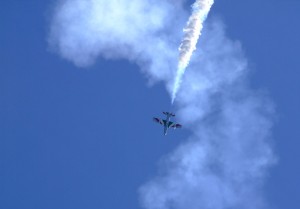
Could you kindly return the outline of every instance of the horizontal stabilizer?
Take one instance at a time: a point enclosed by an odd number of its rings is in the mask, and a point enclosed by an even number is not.
[[[162,113],[168,116],[172,116],[175,117],[175,114],[168,112],[164,112]]]

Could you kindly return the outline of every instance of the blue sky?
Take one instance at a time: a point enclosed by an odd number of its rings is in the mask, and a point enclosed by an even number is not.
[[[124,60],[109,60],[99,57],[94,65],[87,68],[79,68],[50,50],[47,41],[53,1],[24,1],[12,0],[2,2],[0,10],[1,17],[0,84],[0,208],[7,209],[34,208],[53,209],[140,208],[138,188],[158,174],[158,162],[167,154],[171,152],[191,134],[188,129],[172,131],[168,137],[163,137],[161,128],[152,122],[152,118],[170,107],[170,99],[162,81],[149,88],[147,76],[141,73],[135,63]],[[264,191],[267,200],[272,208],[299,208],[300,202],[298,198],[300,166],[297,160],[299,153],[299,112],[300,100],[298,93],[300,89],[299,76],[299,60],[296,55],[300,48],[299,38],[300,32],[298,25],[300,2],[294,0],[280,1],[260,0],[246,1],[232,0],[228,1],[216,1],[209,16],[221,18],[226,26],[226,33],[229,38],[241,42],[251,70],[249,82],[252,89],[266,92],[274,103],[276,108],[275,124],[271,143],[279,162],[268,171]],[[186,3],[187,9],[192,1]]]

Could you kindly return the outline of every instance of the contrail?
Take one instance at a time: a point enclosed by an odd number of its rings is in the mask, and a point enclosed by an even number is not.
[[[230,208],[247,209],[265,209],[269,208],[264,198],[264,181],[269,171],[270,166],[276,162],[270,141],[274,115],[272,104],[267,96],[252,89],[247,78],[248,69],[246,57],[239,41],[231,40],[227,35],[223,22],[213,17],[207,22],[202,37],[201,50],[195,51],[193,65],[189,65],[189,73],[185,75],[185,81],[178,93],[176,112],[178,119],[191,134],[186,140],[177,139],[182,143],[165,157],[160,164],[160,171],[139,188],[141,206],[145,209],[226,209]],[[186,12],[183,6],[186,0],[109,0],[59,0],[51,21],[48,40],[51,48],[64,58],[73,62],[76,66],[85,67],[94,63],[99,56],[108,59],[126,59],[137,64],[151,82],[162,81],[171,95],[174,87],[173,69],[177,67],[178,55],[178,41],[182,36],[178,31],[178,22],[184,23],[186,19]],[[183,73],[201,32],[203,22],[213,1],[202,1],[195,2],[193,9],[193,14],[186,29],[185,38],[189,38],[180,47],[186,51],[181,56],[180,68]],[[175,138],[179,137],[176,132]]]
[[[186,26],[183,30],[185,34],[183,39],[179,48],[179,61],[173,90],[172,97],[172,105],[173,103],[180,86],[181,80],[186,68],[188,65],[191,57],[194,50],[196,50],[196,45],[199,38],[201,34],[201,32],[203,28],[203,24],[210,10],[210,9],[214,2],[214,0],[196,0],[196,1],[192,6],[192,10],[193,10],[192,14],[189,19]]]

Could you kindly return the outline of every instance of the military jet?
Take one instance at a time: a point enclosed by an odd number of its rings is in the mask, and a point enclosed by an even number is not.
[[[166,115],[166,119],[165,120],[158,118],[154,117],[153,120],[158,123],[164,126],[164,135],[167,135],[167,132],[169,128],[174,128],[174,129],[183,127],[182,126],[182,125],[175,123],[171,121],[170,120],[171,117],[175,117],[175,114],[168,112],[164,112],[162,113]]]

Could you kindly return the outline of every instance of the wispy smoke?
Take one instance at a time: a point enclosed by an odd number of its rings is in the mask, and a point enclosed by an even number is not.
[[[185,34],[183,39],[179,48],[179,59],[175,81],[173,90],[172,95],[172,105],[174,101],[177,93],[179,89],[182,78],[183,75],[190,61],[193,52],[196,48],[196,45],[201,34],[201,32],[203,28],[203,24],[210,10],[210,9],[214,2],[214,0],[196,0],[194,4],[192,6],[193,11],[191,16],[190,16],[186,26],[183,30]]]
[[[185,127],[191,131],[191,137],[162,160],[159,174],[140,188],[141,205],[147,209],[203,209],[264,209],[269,208],[263,197],[263,183],[268,169],[274,162],[274,158],[270,144],[270,130],[272,126],[272,106],[266,96],[250,89],[247,84],[247,62],[244,56],[239,42],[233,41],[226,37],[222,21],[215,19],[210,19],[207,23],[200,40],[200,47],[194,54],[195,58],[191,61],[188,72],[183,79],[182,85],[177,97],[177,104],[179,120]],[[137,63],[150,79],[165,81],[168,91],[172,94],[174,69],[177,58],[177,44],[180,40],[180,24],[184,25],[187,14],[183,9],[180,1],[130,0],[85,0],[66,0],[59,3],[54,14],[49,37],[50,46],[62,56],[80,66],[87,66],[91,64],[100,56],[111,59],[123,58]]]

